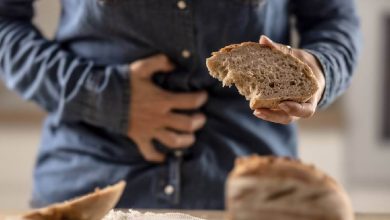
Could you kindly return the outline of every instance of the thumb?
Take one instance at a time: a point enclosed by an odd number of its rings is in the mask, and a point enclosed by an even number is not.
[[[263,34],[260,38],[259,42],[262,46],[263,45],[282,51],[284,53],[289,53],[289,48],[285,45],[273,42],[271,39],[264,35]]]
[[[132,65],[132,69],[136,71],[144,78],[150,78],[155,74],[159,72],[166,73],[170,72],[175,69],[174,65],[165,54],[159,54],[147,58],[142,60],[137,61]]]

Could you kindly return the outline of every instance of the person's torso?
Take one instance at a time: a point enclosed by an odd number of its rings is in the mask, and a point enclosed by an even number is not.
[[[205,60],[211,53],[229,44],[247,41],[258,41],[260,35],[265,34],[278,41],[288,43],[289,37],[288,0],[79,0],[62,0],[62,16],[56,38],[63,48],[79,56],[102,65],[125,64],[158,53],[165,53],[179,68],[171,74],[155,78],[157,84],[166,89],[182,92],[201,90],[208,90],[209,100],[201,110],[208,118],[205,127],[196,133],[196,142],[179,162],[173,157],[162,166],[151,165],[143,160],[134,143],[126,137],[82,123],[61,123],[55,126],[50,115],[44,128],[44,134],[35,174],[35,187],[34,191],[35,207],[81,194],[97,186],[103,186],[124,178],[129,181],[127,190],[119,205],[123,207],[164,208],[223,208],[223,185],[227,174],[233,165],[235,157],[254,153],[296,156],[295,130],[293,125],[287,126],[274,124],[257,119],[253,116],[246,100],[233,88],[222,88],[220,83],[210,77],[205,65]],[[166,192],[168,186],[173,186],[173,193]],[[62,184],[61,191],[56,185]]]

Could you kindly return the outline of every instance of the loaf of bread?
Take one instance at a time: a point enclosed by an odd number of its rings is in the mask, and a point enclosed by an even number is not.
[[[307,101],[315,94],[318,89],[318,84],[310,67],[292,55],[267,46],[252,42],[247,42],[240,44],[236,44],[225,47],[218,52],[214,52],[212,56],[206,60],[206,64],[209,70],[211,76],[223,82],[223,86],[228,86],[235,85],[241,95],[245,96],[247,100],[250,100],[250,108],[255,109],[260,108],[279,109],[278,104],[283,101],[293,101],[303,103]]]
[[[103,189],[96,189],[95,192],[73,200],[60,203],[56,204],[37,210],[32,211],[20,216],[6,218],[6,220],[100,220],[116,205],[120,198],[125,188],[126,184],[124,181],[122,181],[112,186],[109,186]]]
[[[237,159],[234,169],[230,174],[227,181],[226,190],[226,204],[229,220],[338,220],[353,220],[354,216],[348,196],[339,184],[330,177],[313,166],[304,164],[296,160],[285,158],[252,156],[244,158]]]

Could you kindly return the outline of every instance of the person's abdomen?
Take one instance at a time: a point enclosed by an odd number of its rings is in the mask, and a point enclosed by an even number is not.
[[[231,43],[238,43],[244,41],[256,41],[269,24],[263,21],[272,2],[287,2],[283,0],[272,0],[265,4],[247,3],[243,0],[211,0],[188,1],[187,10],[177,9],[177,0],[63,0],[63,14],[56,40],[74,54],[102,65],[123,64],[157,53],[165,53],[174,61],[178,69],[164,78],[156,79],[157,83],[168,90],[181,91],[208,90],[209,100],[201,110],[208,118],[207,125],[196,134],[197,140],[184,159],[182,167],[182,180],[181,205],[175,207],[199,209],[223,208],[223,187],[226,176],[233,165],[235,157],[256,153],[296,156],[295,129],[293,125],[285,126],[262,121],[253,116],[246,100],[233,88],[222,88],[220,83],[210,77],[205,66],[205,60],[212,52]],[[171,208],[171,204],[162,202],[158,199],[161,173],[166,173],[167,165],[157,166],[145,162],[132,141],[124,136],[82,123],[60,124],[56,127],[49,116],[44,128],[43,146],[41,147],[35,172],[34,206],[40,206],[68,199],[85,193],[98,186],[105,186],[121,179],[129,180],[127,190],[119,205],[123,207],[162,208]],[[182,50],[190,50],[191,56],[186,58],[182,56]],[[285,34],[281,33],[279,38]]]

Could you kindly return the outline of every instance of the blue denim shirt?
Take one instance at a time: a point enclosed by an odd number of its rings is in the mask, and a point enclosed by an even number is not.
[[[33,101],[49,113],[43,128],[43,136],[34,174],[33,206],[37,207],[71,198],[122,179],[127,180],[128,185],[117,207],[155,208],[220,209],[224,207],[224,182],[236,156],[256,153],[282,155],[295,157],[297,153],[295,125],[281,125],[259,120],[252,115],[247,102],[234,88],[222,88],[220,83],[210,77],[205,66],[205,59],[214,51],[229,44],[247,41],[258,41],[260,35],[265,34],[275,41],[286,44],[290,43],[291,16],[295,16],[300,38],[300,47],[314,54],[322,65],[326,80],[326,87],[320,106],[325,107],[347,88],[356,62],[359,40],[359,24],[352,0],[185,0],[186,7],[178,7],[178,0],[63,0],[61,17],[55,39],[51,41],[43,37],[32,21],[34,15],[33,0],[0,0],[0,76],[9,88],[20,93],[24,99]],[[143,159],[132,140],[127,137],[129,104],[130,96],[128,64],[135,60],[150,56],[157,53],[166,53],[178,68],[168,75],[157,75],[154,79],[155,83],[168,90],[182,92],[205,90],[209,93],[209,101],[201,110],[208,118],[207,125],[196,134],[196,143],[181,156],[170,152],[168,161],[161,165],[150,164]],[[184,49],[191,53],[191,57],[181,56]],[[161,144],[156,143],[157,148],[167,151]]]

